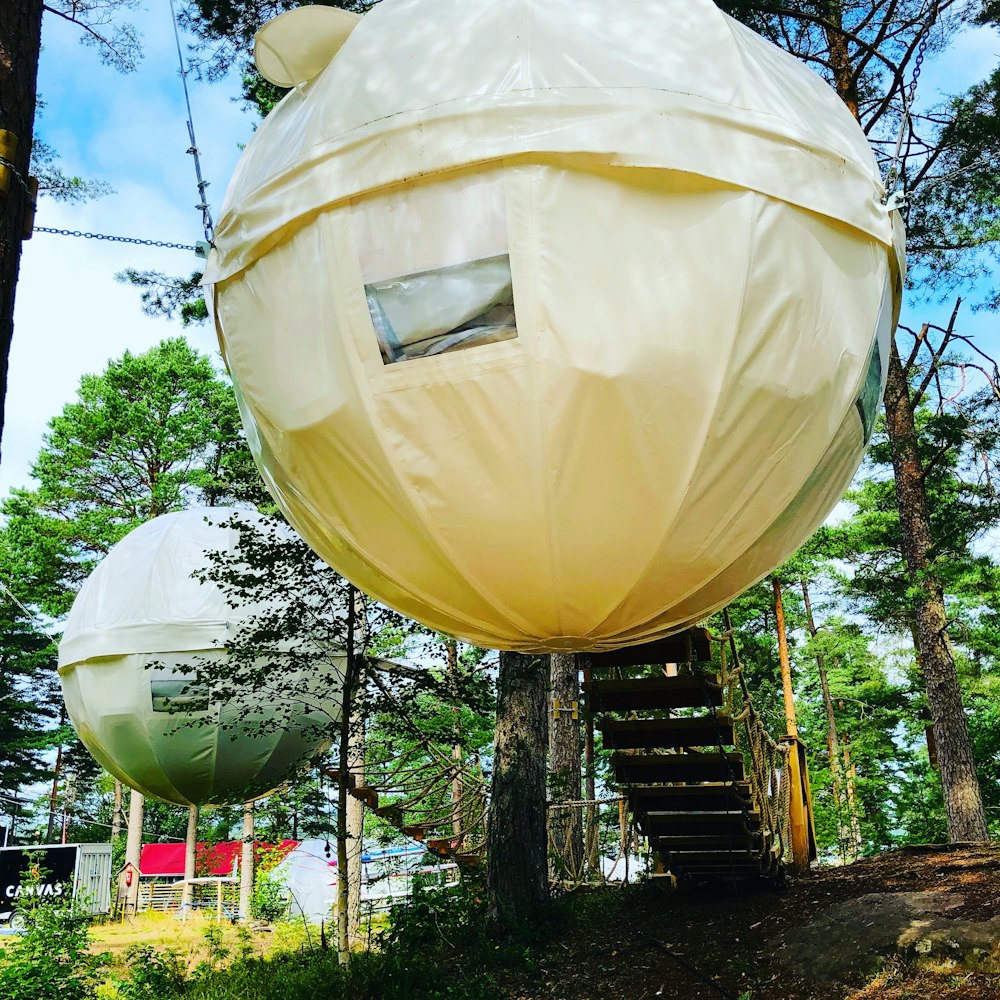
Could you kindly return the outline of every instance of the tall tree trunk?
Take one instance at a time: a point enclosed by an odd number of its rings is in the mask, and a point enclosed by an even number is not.
[[[342,701],[342,713],[339,744],[338,779],[338,802],[336,831],[337,853],[337,935],[338,958],[341,964],[346,964],[350,961],[349,880],[349,836],[348,805],[350,781],[351,738],[351,724],[353,717],[359,663],[355,649],[356,621],[356,589],[349,584],[348,597],[347,656]]]
[[[3,0],[0,4],[0,129],[16,137],[16,151],[6,155],[27,182],[35,113],[37,77],[43,0]],[[6,176],[6,193],[0,192],[0,436],[3,432],[9,355],[12,340],[15,292],[20,262],[23,223],[29,202],[28,196],[10,170],[0,170],[0,176]]]
[[[48,820],[46,836],[46,843],[52,844],[55,827],[55,817],[57,806],[59,782],[61,774],[63,749],[61,743],[57,749],[57,753],[54,765],[52,786],[50,797]]]
[[[831,779],[838,832],[838,843],[843,861],[848,864],[856,859],[856,855],[851,848],[851,829],[844,802],[841,775],[840,749],[834,709],[824,657],[817,651],[815,655],[828,727],[827,740]],[[800,580],[803,597],[807,624],[810,635],[815,639],[818,631],[813,614],[807,582],[804,577]]]
[[[144,796],[133,789],[130,794],[125,864],[119,885],[119,899],[124,901],[125,914],[136,914],[139,894],[140,872],[144,810]],[[131,881],[126,877],[128,870],[132,873]]]
[[[851,838],[851,848],[855,856],[859,856],[863,847],[856,792],[856,768],[851,758],[850,749],[850,737],[846,732],[844,735],[843,748],[847,795],[849,807]]]
[[[447,664],[449,681],[454,692],[453,716],[454,720],[454,740],[452,748],[452,757],[454,764],[454,771],[451,784],[452,814],[452,830],[457,847],[464,828],[463,813],[468,811],[463,809],[463,785],[461,769],[464,758],[464,749],[461,738],[461,711],[457,694],[458,654],[457,642],[453,640],[446,640]]]
[[[110,841],[113,848],[121,834],[122,818],[122,809],[123,789],[122,782],[116,779],[114,785],[114,797]]]
[[[587,864],[591,871],[598,872],[600,864],[599,851],[598,808],[594,803],[596,799],[595,749],[594,740],[594,722],[588,699],[584,721],[584,766],[585,796],[589,803],[586,810],[585,833],[585,845]],[[584,671],[584,679],[589,683],[592,674],[587,667]]]
[[[579,669],[576,655],[572,653],[552,653],[550,657],[550,688],[552,713],[549,719],[549,786],[551,804],[580,801],[581,796],[581,739],[579,703],[580,698]],[[549,810],[549,842],[551,846],[553,871],[556,878],[577,881],[583,877],[584,863],[582,814],[579,806]]]
[[[489,917],[495,922],[511,924],[537,911],[548,899],[546,817],[546,772],[548,657],[544,655],[500,652],[491,803],[487,841]]]
[[[913,589],[917,592],[914,610],[919,647],[936,741],[949,836],[952,841],[983,841],[989,838],[984,806],[976,772],[959,683],[948,633],[942,585],[933,568],[933,545],[924,478],[907,379],[894,342],[890,352],[885,400],[886,427],[891,449],[904,554]]]
[[[254,852],[255,840],[254,817],[254,803],[251,801],[244,804],[240,868],[239,917],[241,921],[246,922],[250,920],[251,903],[254,880]]]
[[[365,803],[351,794],[347,801],[348,877],[348,937],[351,944],[356,945],[360,942],[363,835]],[[359,663],[357,693],[353,701],[352,718],[348,740],[349,744],[348,766],[352,785],[356,788],[365,784],[364,752],[365,736],[364,677],[363,666]]]
[[[199,810],[198,806],[193,805],[188,808],[188,818],[186,831],[184,876],[185,882],[182,892],[182,906],[190,909],[193,902],[194,887],[191,881],[195,877],[196,871],[197,837],[198,830]]]

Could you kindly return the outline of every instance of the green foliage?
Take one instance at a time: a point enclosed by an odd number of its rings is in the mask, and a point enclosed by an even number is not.
[[[0,948],[0,995],[6,1000],[85,1000],[95,985],[98,974],[105,963],[105,956],[90,955],[89,918],[70,903],[68,892],[58,901],[35,894],[34,890],[44,883],[46,872],[35,866],[22,883],[23,893],[15,900],[16,920],[27,929]]]
[[[102,374],[83,376],[76,401],[65,405],[61,414],[52,419],[43,446],[32,467],[35,488],[14,490],[0,508],[7,517],[6,544],[0,552],[11,560],[6,576],[20,580],[20,598],[56,617],[66,613],[78,586],[113,544],[139,524],[155,516],[199,502],[212,504],[225,499],[252,499],[264,495],[257,478],[246,479],[249,454],[242,436],[233,392],[205,357],[180,338],[163,342],[141,355],[128,354],[111,362]]]
[[[254,882],[251,900],[251,914],[256,919],[273,923],[284,918],[288,912],[288,900],[283,880],[277,872],[272,868],[257,869],[254,874]]]
[[[203,295],[200,290],[201,272],[195,272],[188,278],[168,276],[162,272],[153,270],[141,271],[131,268],[126,268],[116,274],[116,280],[142,289],[140,298],[143,311],[146,315],[173,319],[178,314],[183,327],[206,322],[209,318],[208,309]]]
[[[168,998],[180,995],[183,991],[186,978],[184,963],[175,951],[168,949],[160,951],[148,945],[131,945],[125,951],[122,964],[126,973],[125,978],[115,978],[106,992],[113,996],[114,1000],[145,1000],[149,998]]]

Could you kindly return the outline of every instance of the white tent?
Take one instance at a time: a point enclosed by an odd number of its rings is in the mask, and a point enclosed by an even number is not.
[[[239,531],[225,525],[237,511],[207,507],[164,515],[137,527],[112,549],[84,584],[73,605],[59,649],[59,669],[67,710],[82,741],[103,767],[144,794],[182,805],[242,801],[268,793],[289,777],[300,763],[327,744],[339,718],[344,657],[320,658],[307,677],[281,675],[266,690],[255,693],[252,708],[247,698],[213,704],[193,686],[183,669],[224,660],[226,639],[256,607],[232,610],[220,590],[191,576],[209,566],[207,551],[238,551]],[[241,511],[239,518],[256,518]]]
[[[284,13],[259,33],[257,55],[262,72],[293,90],[257,130],[231,180],[205,277],[221,342],[258,464],[276,500],[309,545],[361,589],[434,628],[489,646],[517,649],[606,649],[667,635],[713,611],[790,555],[838,502],[860,462],[878,407],[902,288],[903,236],[899,214],[887,208],[877,165],[862,131],[832,90],[808,68],[701,0],[384,0],[362,18],[321,7]]]

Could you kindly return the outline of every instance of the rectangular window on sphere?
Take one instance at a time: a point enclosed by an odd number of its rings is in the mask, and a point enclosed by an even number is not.
[[[185,679],[153,679],[151,683],[152,711],[160,713],[195,712],[208,711],[209,701],[205,692],[192,682]]]
[[[367,302],[384,365],[437,355],[517,338],[509,255],[499,255],[370,283],[365,286]]]
[[[880,395],[882,376],[882,365],[877,338],[873,345],[868,364],[865,380],[862,386],[861,393],[856,403],[862,424],[865,443],[870,439],[874,426],[880,402]]]

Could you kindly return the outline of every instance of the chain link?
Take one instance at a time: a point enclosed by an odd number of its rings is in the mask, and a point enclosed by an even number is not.
[[[33,205],[35,200],[32,192],[27,182],[12,162],[3,157],[0,157],[0,167],[8,169]]]
[[[885,201],[887,205],[896,193],[897,183],[900,177],[900,168],[903,146],[906,130],[911,118],[911,111],[928,44],[930,31],[933,21],[931,21],[924,31],[918,46],[914,64],[914,69],[910,84],[901,91],[903,110],[899,133],[893,158],[886,176],[884,185],[886,193]]]
[[[197,251],[197,247],[193,245],[187,245],[170,242],[94,233],[75,230],[61,229],[42,227],[35,227],[34,231],[38,232],[106,241],[189,251]]]

